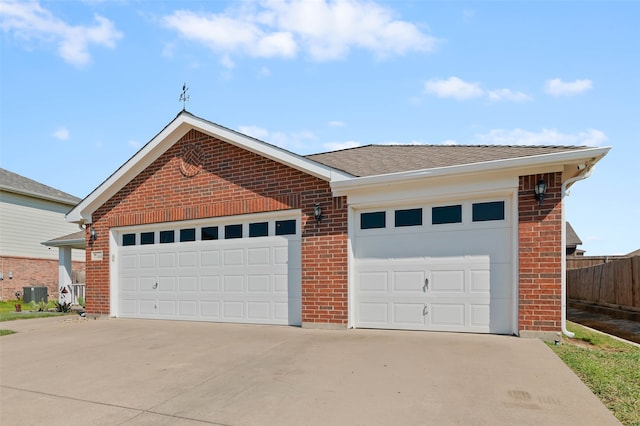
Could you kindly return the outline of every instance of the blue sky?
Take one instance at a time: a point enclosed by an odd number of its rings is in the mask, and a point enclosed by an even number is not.
[[[624,254],[640,248],[640,180],[637,170],[640,135],[640,2],[513,2],[309,0],[239,1],[0,1],[0,166],[77,196],[85,197],[174,118],[183,106],[178,100],[183,83],[189,87],[189,112],[301,154],[369,144],[527,144],[613,146],[609,154],[597,165],[591,178],[574,185],[566,201],[567,215],[589,255]]]

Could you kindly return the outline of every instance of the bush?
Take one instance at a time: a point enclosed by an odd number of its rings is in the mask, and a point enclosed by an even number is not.
[[[71,311],[71,303],[63,303],[55,302],[55,307],[57,312],[62,312],[66,313]]]
[[[80,295],[77,299],[79,305],[83,307],[84,309],[85,305],[85,302],[83,297],[81,296]]]

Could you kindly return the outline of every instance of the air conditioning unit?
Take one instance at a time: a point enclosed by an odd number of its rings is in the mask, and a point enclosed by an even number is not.
[[[33,301],[33,302],[38,303],[42,301],[48,302],[48,291],[47,287],[43,286],[36,286],[32,287],[23,287],[23,303],[27,304]]]

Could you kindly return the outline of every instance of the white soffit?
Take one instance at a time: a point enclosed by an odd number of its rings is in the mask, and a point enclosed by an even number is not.
[[[427,179],[491,173],[517,171],[519,175],[545,172],[549,170],[540,171],[541,168],[562,170],[566,164],[579,164],[583,163],[587,166],[581,173],[585,172],[590,169],[602,158],[607,154],[611,147],[591,148],[531,156],[497,160],[436,168],[352,178],[352,179],[330,182],[334,196],[344,196],[353,191],[368,188],[384,187],[388,185]]]

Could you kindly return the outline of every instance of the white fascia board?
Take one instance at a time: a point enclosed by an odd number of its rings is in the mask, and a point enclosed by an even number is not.
[[[150,165],[189,131],[194,129],[221,140],[327,181],[348,179],[354,176],[304,158],[287,151],[222,127],[194,116],[189,113],[181,113],[159,133],[65,216],[66,222],[81,223],[92,223],[91,216],[93,212],[112,197],[123,187]]]
[[[441,177],[458,176],[511,171],[516,170],[520,175],[536,172],[532,170],[543,168],[547,171],[554,169],[562,171],[565,164],[574,163],[584,163],[588,166],[585,170],[590,168],[603,157],[607,154],[611,147],[603,148],[591,148],[532,156],[498,160],[428,169],[353,178],[352,179],[330,182],[334,196],[343,196],[355,191],[367,188],[384,187],[392,184]]]

